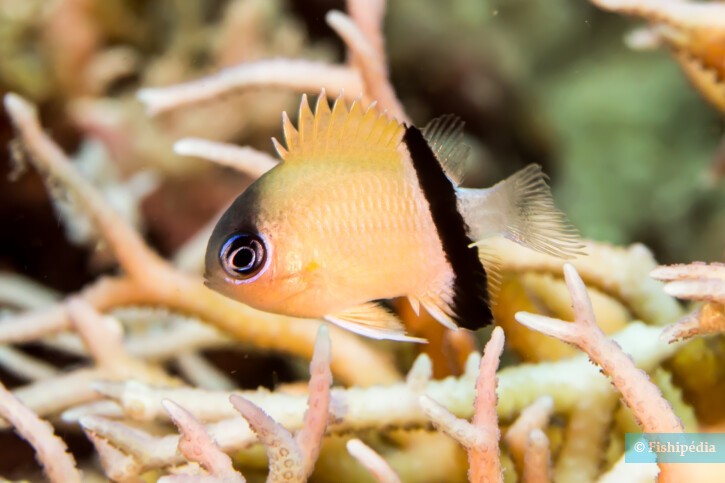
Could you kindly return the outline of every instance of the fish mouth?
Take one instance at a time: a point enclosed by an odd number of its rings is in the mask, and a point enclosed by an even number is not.
[[[210,277],[208,273],[204,273],[203,278],[203,285],[208,288],[217,291],[218,284]]]

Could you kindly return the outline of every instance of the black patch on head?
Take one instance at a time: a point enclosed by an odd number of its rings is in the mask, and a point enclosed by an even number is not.
[[[259,195],[257,187],[253,183],[241,195],[237,197],[231,205],[218,221],[209,240],[205,257],[206,279],[218,269],[225,270],[220,258],[220,254],[224,245],[233,234],[257,234],[257,216],[259,204]]]
[[[457,325],[472,330],[486,326],[493,322],[493,316],[490,307],[486,272],[478,256],[478,248],[468,248],[472,241],[468,235],[468,226],[458,209],[455,189],[420,130],[413,126],[407,126],[404,139],[410,154],[420,187],[429,205],[431,214],[446,258],[451,266],[454,276],[452,312]]]

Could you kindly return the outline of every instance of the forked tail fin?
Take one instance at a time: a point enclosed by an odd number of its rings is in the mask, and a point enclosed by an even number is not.
[[[458,188],[460,209],[470,229],[470,236],[476,245],[493,235],[501,235],[531,249],[565,259],[573,258],[585,253],[577,231],[562,212],[555,207],[547,181],[547,177],[539,165],[532,164],[488,189],[472,189]]]

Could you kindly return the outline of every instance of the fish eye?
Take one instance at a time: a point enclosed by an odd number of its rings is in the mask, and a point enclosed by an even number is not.
[[[263,265],[266,257],[266,248],[263,240],[258,235],[242,233],[243,234],[235,234],[229,237],[222,247],[220,254],[221,263],[225,271],[231,276],[238,279],[246,279],[250,278],[258,272]]]

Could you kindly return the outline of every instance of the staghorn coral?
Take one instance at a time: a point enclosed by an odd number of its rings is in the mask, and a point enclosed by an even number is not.
[[[722,91],[723,74],[722,67],[722,53],[720,47],[722,43],[725,24],[722,19],[725,12],[719,2],[697,2],[682,0],[653,1],[649,0],[592,0],[593,4],[603,9],[641,18],[649,22],[652,26],[648,32],[649,36],[647,43],[634,41],[634,45],[656,45],[659,41],[671,48],[676,59],[695,87],[702,93],[705,98],[721,111],[725,111],[725,98]]]
[[[434,400],[426,395],[421,396],[419,403],[426,415],[433,421],[434,425],[458,441],[467,449],[469,464],[469,480],[473,482],[484,481],[502,481],[500,462],[499,442],[500,436],[496,411],[496,372],[504,345],[503,329],[497,327],[493,332],[490,340],[487,344],[479,368],[479,373],[476,384],[476,396],[474,400],[474,414],[471,422],[457,418]]]
[[[214,295],[201,286],[198,274],[208,229],[204,229],[177,254],[174,265],[159,257],[106,200],[109,192],[80,177],[61,150],[42,131],[31,104],[9,94],[5,102],[30,162],[44,173],[55,192],[72,201],[67,220],[89,219],[118,261],[123,275],[97,280],[74,297],[63,299],[38,287],[21,288],[22,298],[0,286],[0,298],[25,311],[12,314],[0,323],[0,341],[6,344],[33,342],[88,359],[80,370],[57,369],[7,344],[0,363],[32,383],[13,390],[35,413],[73,427],[81,426],[96,449],[106,476],[115,480],[163,478],[172,481],[242,480],[237,468],[250,475],[267,472],[268,462],[257,443],[266,443],[267,452],[285,450],[293,459],[272,460],[270,479],[288,461],[306,477],[320,452],[320,460],[340,459],[337,471],[311,475],[312,480],[358,481],[364,474],[343,457],[346,447],[359,456],[363,444],[372,449],[363,458],[381,481],[441,481],[469,470],[474,479],[483,466],[493,479],[516,477],[528,481],[592,481],[600,475],[619,395],[582,354],[555,347],[545,354],[530,355],[541,339],[528,339],[512,348],[511,340],[522,328],[510,323],[518,310],[533,309],[563,319],[572,318],[565,304],[560,260],[523,251],[505,241],[495,246],[512,287],[524,287],[513,298],[504,286],[498,308],[510,347],[497,374],[496,369],[503,347],[502,329],[496,329],[482,360],[474,351],[477,339],[462,332],[429,331],[436,365],[465,366],[462,376],[434,381],[432,360],[420,355],[403,383],[389,353],[411,357],[398,347],[375,345],[331,328],[332,370],[340,385],[327,394],[330,383],[328,361],[315,352],[309,391],[282,385],[273,390],[243,391],[200,353],[203,349],[236,346],[241,342],[264,350],[310,358],[319,323],[263,314]],[[672,415],[663,409],[663,400],[635,367],[661,375],[663,362],[682,351],[682,344],[660,343],[658,327],[680,319],[683,310],[647,276],[657,263],[643,245],[621,248],[587,241],[590,256],[573,262],[587,284],[599,292],[595,317],[635,363],[617,355],[604,365],[608,374],[616,374],[628,402],[634,388],[645,389],[636,414],[642,421],[673,422]],[[156,100],[169,100],[165,108],[181,113],[192,104],[217,98],[221,93],[270,86],[315,92],[347,86],[345,96],[376,99],[399,119],[409,119],[388,80],[381,26],[385,2],[349,1],[349,16],[336,11],[325,18],[348,46],[349,62],[344,66],[319,61],[257,60],[181,86],[145,89],[139,93],[153,112]],[[187,138],[174,143],[174,152],[219,162],[254,178],[273,165],[275,160],[257,150],[196,138]],[[144,150],[128,148],[137,131],[100,122],[119,106],[103,112],[101,104],[73,103],[85,132],[102,132],[104,141],[118,159]],[[461,451],[441,434],[430,434],[431,422],[424,409],[437,400],[437,420],[461,429],[486,448],[483,465],[474,456],[468,469]],[[89,92],[97,92],[130,67],[116,63],[113,52],[106,52],[87,66]],[[173,72],[182,63],[174,54],[164,59],[148,79],[179,79]],[[145,159],[169,156],[172,137],[187,135],[181,128],[152,146],[165,153],[145,154]],[[632,479],[636,470],[618,463],[605,478]],[[186,383],[171,378],[159,365],[172,358]],[[308,398],[315,421],[311,437],[304,431]],[[206,114],[193,113],[204,120],[226,111],[212,101]],[[578,303],[573,314],[593,322],[594,316]],[[84,2],[68,2],[70,14],[82,16]],[[192,8],[179,1],[178,10],[193,25]],[[676,391],[668,391],[667,398],[689,410]],[[573,297],[582,302],[583,287],[568,285]],[[180,51],[195,43],[177,33]],[[308,444],[298,446],[289,433],[297,431]],[[234,409],[229,397],[235,401],[257,432]],[[138,305],[162,307],[155,311],[127,309]],[[68,480],[75,471],[67,468],[56,480]],[[246,16],[238,14],[227,22],[237,26]],[[499,450],[498,432],[505,434],[506,446]],[[472,418],[478,432],[459,418]],[[599,334],[595,344],[611,348]],[[84,63],[82,55],[62,62]],[[652,468],[644,466],[641,472],[653,478]],[[527,362],[513,363],[514,352]],[[223,334],[198,322],[216,325]],[[234,43],[234,37],[221,42],[228,47]],[[245,115],[256,107],[238,108]],[[498,398],[493,391],[498,379]]]
[[[641,370],[637,369],[631,358],[624,353],[616,343],[607,340],[596,324],[593,311],[583,282],[572,265],[566,264],[564,270],[566,281],[570,291],[576,319],[574,323],[567,323],[539,315],[524,313],[517,314],[517,319],[524,325],[575,345],[588,354],[594,363],[599,365],[622,395],[624,401],[632,410],[643,430],[652,433],[676,433],[683,432],[682,423],[673,412],[672,408],[656,387]],[[683,466],[660,464],[660,481],[682,481],[687,473]]]
[[[662,336],[665,340],[672,341],[689,338],[699,335],[725,333],[725,265],[717,263],[709,264],[695,263],[688,265],[663,266],[653,270],[651,277],[667,282],[663,289],[666,293],[679,298],[706,302],[703,306],[677,323],[667,327]]]

